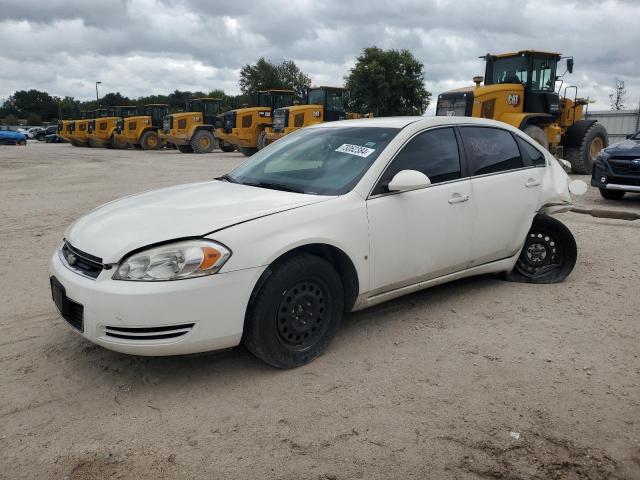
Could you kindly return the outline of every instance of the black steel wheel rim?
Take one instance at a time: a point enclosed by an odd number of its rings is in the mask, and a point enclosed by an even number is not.
[[[530,231],[519,258],[516,264],[516,267],[520,273],[528,277],[533,278],[542,276],[562,266],[562,252],[561,247],[557,239],[547,232],[541,231]]]
[[[276,329],[279,340],[287,348],[298,351],[311,347],[323,336],[329,325],[330,306],[327,290],[322,283],[315,279],[306,279],[298,281],[284,292],[276,313]]]

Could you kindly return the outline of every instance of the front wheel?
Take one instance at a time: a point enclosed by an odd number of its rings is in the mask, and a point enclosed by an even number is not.
[[[265,273],[266,279],[254,294],[254,298],[247,313],[243,341],[248,350],[267,363],[278,368],[292,368],[306,364],[321,354],[335,334],[341,322],[344,306],[344,294],[341,280],[335,269],[325,259],[309,254],[301,254],[286,259],[270,267]]]
[[[577,245],[571,231],[561,222],[549,216],[542,214],[537,214],[529,231],[522,251],[512,271],[506,274],[506,279],[510,281],[545,284],[562,282],[573,271],[577,258]]]
[[[619,200],[623,198],[626,192],[621,190],[609,190],[605,188],[600,188],[599,190],[602,197],[609,200]]]
[[[210,153],[215,149],[216,143],[213,133],[207,130],[198,130],[193,136],[190,142],[191,147],[193,152],[198,154],[205,153]]]
[[[193,153],[193,150],[191,146],[189,145],[177,145],[178,150],[182,153]]]
[[[159,135],[154,131],[146,131],[141,137],[140,141],[140,145],[143,150],[157,150],[161,147],[161,143]]]
[[[258,151],[258,149],[253,147],[238,147],[239,152],[248,157],[253,155],[254,154]]]

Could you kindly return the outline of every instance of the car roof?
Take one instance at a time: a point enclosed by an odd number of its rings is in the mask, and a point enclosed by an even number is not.
[[[464,124],[469,124],[480,125],[504,128],[510,130],[514,129],[509,125],[498,121],[481,118],[448,116],[401,116],[397,117],[388,117],[366,118],[321,123],[308,128],[354,127],[402,128],[412,124],[416,124],[420,127],[426,128],[434,126]]]

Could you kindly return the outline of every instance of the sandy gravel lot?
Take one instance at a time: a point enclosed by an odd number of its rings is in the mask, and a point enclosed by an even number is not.
[[[600,220],[568,212],[559,216],[574,231],[579,247],[578,263],[571,277],[561,285],[510,284],[491,276],[460,281],[409,296],[347,317],[329,351],[308,366],[289,371],[277,371],[259,362],[242,348],[216,354],[174,358],[143,358],[114,353],[88,343],[69,330],[57,314],[50,297],[47,262],[68,224],[82,213],[112,199],[143,190],[211,178],[227,171],[244,159],[238,154],[185,155],[174,151],[150,152],[83,149],[32,142],[26,148],[0,147],[0,430],[0,478],[15,479],[193,478],[338,479],[434,478],[439,479],[640,479],[640,221]],[[592,189],[579,203],[640,211],[640,194],[618,202],[605,201]]]

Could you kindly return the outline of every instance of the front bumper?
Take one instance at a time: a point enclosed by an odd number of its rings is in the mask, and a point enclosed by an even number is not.
[[[640,167],[635,168],[631,168],[631,164],[627,165],[622,172],[620,164],[614,168],[607,160],[598,159],[594,164],[591,181],[591,185],[598,188],[634,192],[640,192]]]
[[[111,350],[130,354],[158,356],[187,354],[227,348],[238,345],[241,339],[246,309],[252,290],[265,267],[260,267],[190,279],[162,282],[140,282],[112,280],[113,269],[103,270],[95,280],[80,275],[65,265],[56,250],[50,260],[50,273],[64,288],[67,299],[83,306],[82,332],[67,322],[74,331],[92,342]],[[165,333],[180,330],[174,337],[167,338]]]

